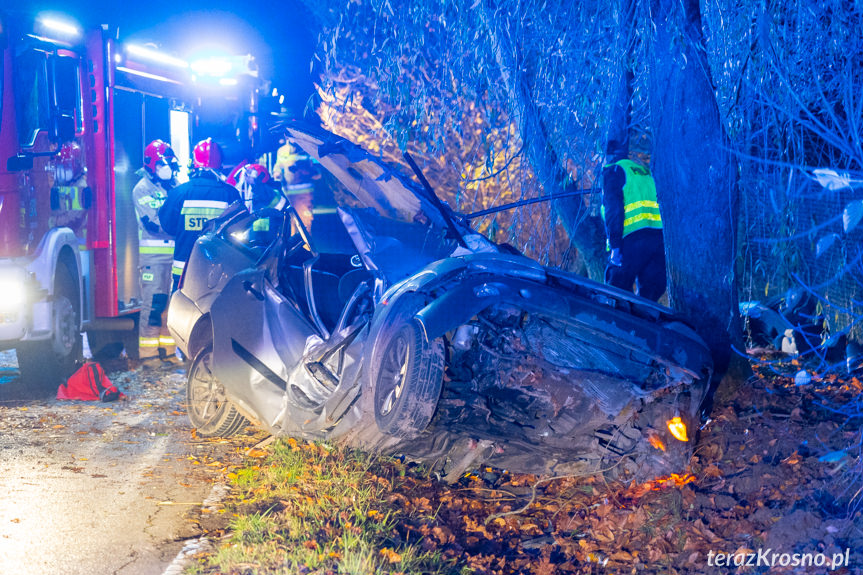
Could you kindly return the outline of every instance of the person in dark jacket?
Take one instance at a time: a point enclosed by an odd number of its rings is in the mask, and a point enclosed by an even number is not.
[[[222,167],[222,157],[220,147],[209,138],[198,143],[193,150],[193,169],[189,181],[174,188],[172,192],[159,210],[159,219],[164,230],[175,238],[175,244],[172,268],[173,283],[172,291],[177,289],[180,277],[196,240],[209,220],[219,216],[229,205],[240,200],[240,196],[235,188],[224,182],[216,170]]]
[[[655,184],[648,168],[627,158],[627,146],[621,141],[609,140],[606,157],[607,163],[603,168],[602,178],[603,184],[602,212],[606,230],[609,259],[605,276],[606,283],[632,292],[657,302],[666,290],[666,270],[661,216],[657,200]]]

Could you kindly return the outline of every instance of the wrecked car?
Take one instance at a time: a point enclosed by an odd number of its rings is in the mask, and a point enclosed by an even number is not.
[[[238,204],[227,210],[198,241],[170,304],[168,325],[180,348],[192,360],[187,381],[188,415],[201,436],[230,436],[251,422],[275,435],[334,440],[427,463],[452,478],[481,463],[520,472],[563,473],[586,470],[659,476],[682,471],[689,460],[712,370],[709,351],[700,337],[668,309],[628,293],[549,267],[491,243],[437,197],[417,169],[421,186],[352,143],[317,128],[289,126],[286,136],[313,158],[317,171],[311,196],[284,209],[249,213]]]

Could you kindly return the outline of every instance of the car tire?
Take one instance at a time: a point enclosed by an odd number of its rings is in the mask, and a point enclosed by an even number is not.
[[[15,350],[22,379],[28,386],[41,387],[54,390],[72,374],[79,362],[83,360],[83,339],[80,329],[80,317],[77,305],[79,300],[77,286],[70,274],[65,267],[59,266],[57,272],[53,299],[54,315],[54,334],[50,340],[32,342],[24,342]]]
[[[428,427],[435,412],[442,388],[444,361],[443,341],[439,338],[429,343],[417,322],[412,319],[392,326],[382,333],[380,344],[381,351],[377,365],[373,396],[374,400],[375,421],[380,431],[388,435],[402,439],[409,439],[415,437]]]
[[[212,346],[208,345],[198,353],[190,367],[186,383],[187,409],[188,416],[198,435],[204,437],[228,437],[236,434],[248,424],[248,420],[243,416],[239,412],[226,396],[224,388],[212,372],[211,368],[213,355]]]

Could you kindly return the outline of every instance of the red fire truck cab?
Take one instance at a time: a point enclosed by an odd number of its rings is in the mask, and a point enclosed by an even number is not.
[[[216,67],[199,67],[149,48],[125,44],[113,38],[106,26],[87,31],[65,22],[44,18],[23,22],[0,12],[0,349],[15,348],[23,379],[36,383],[63,380],[82,354],[82,332],[86,332],[92,350],[124,347],[130,357],[136,357],[140,292],[138,280],[138,228],[130,192],[139,178],[144,146],[156,138],[170,143],[185,166],[194,141],[212,136],[222,146],[227,164],[259,155],[257,95],[263,87],[249,57],[236,58]]]

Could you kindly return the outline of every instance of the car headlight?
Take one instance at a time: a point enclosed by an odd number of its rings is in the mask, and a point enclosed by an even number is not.
[[[667,426],[672,436],[682,442],[687,442],[688,438],[686,424],[679,415],[677,415],[667,421]]]
[[[27,294],[26,275],[24,270],[20,268],[10,267],[0,268],[0,313],[6,313],[21,310],[27,300]]]

